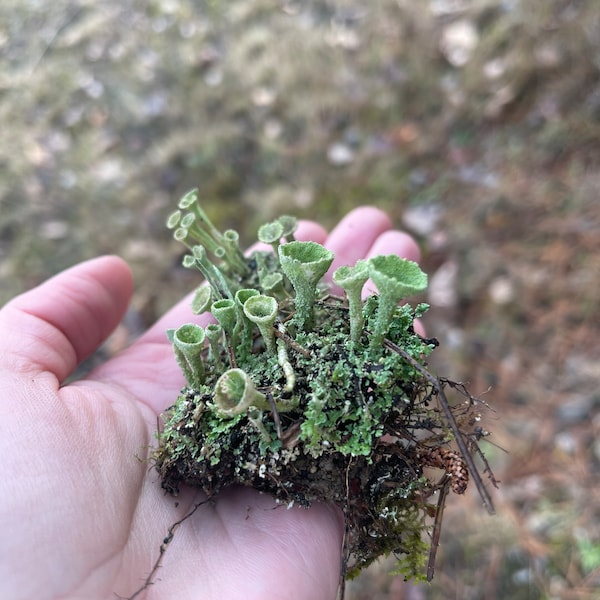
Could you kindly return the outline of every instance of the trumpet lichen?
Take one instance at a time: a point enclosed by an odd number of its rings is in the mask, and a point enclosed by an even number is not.
[[[321,244],[294,240],[295,219],[286,216],[260,229],[260,238],[273,249],[242,256],[233,233],[220,234],[201,209],[195,192],[188,193],[168,223],[191,252],[183,263],[202,272],[211,291],[196,293],[198,311],[209,308],[219,325],[209,324],[205,333],[199,325],[185,324],[168,334],[188,382],[166,414],[154,458],[164,489],[175,495],[182,484],[200,487],[210,498],[231,484],[250,486],[272,495],[279,502],[309,507],[315,501],[333,502],[343,508],[347,530],[344,547],[344,576],[352,576],[381,555],[392,553],[399,559],[398,570],[408,578],[431,578],[437,541],[429,541],[435,507],[431,502],[436,490],[463,493],[471,473],[489,510],[493,507],[470,454],[479,451],[476,442],[477,401],[458,384],[435,378],[426,370],[426,361],[438,341],[421,337],[412,325],[427,309],[426,304],[399,304],[406,296],[423,292],[428,278],[416,264],[393,255],[376,257],[336,269],[332,281],[344,290],[344,296],[333,295],[324,278],[335,256]],[[443,391],[449,386],[464,392],[460,403],[450,406]],[[368,276],[376,283],[379,293],[360,299]],[[436,477],[427,467],[439,469]]]

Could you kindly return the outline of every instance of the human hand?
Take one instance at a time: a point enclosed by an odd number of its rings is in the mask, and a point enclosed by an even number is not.
[[[144,454],[153,441],[158,415],[172,403],[184,382],[164,330],[195,319],[189,307],[189,298],[181,302],[127,349],[76,382],[64,384],[79,363],[95,351],[120,322],[130,301],[133,286],[130,270],[120,258],[107,256],[79,264],[6,304],[0,311],[0,453],[3,473],[0,482],[0,597],[10,599],[96,599],[130,595],[141,586],[156,560],[159,547],[169,527],[184,516],[203,497],[199,491],[185,488],[176,499],[164,494],[152,466],[136,457]],[[338,583],[343,530],[342,516],[336,508],[321,503],[304,508],[276,508],[273,499],[250,489],[231,488],[203,506],[180,527],[166,554],[154,584],[145,589],[145,599],[207,600],[220,598],[334,600]],[[418,261],[419,251],[411,237],[393,229],[387,216],[375,208],[361,207],[348,214],[329,235],[315,222],[301,222],[296,237],[324,243],[337,256],[331,269],[372,255],[394,253]]]

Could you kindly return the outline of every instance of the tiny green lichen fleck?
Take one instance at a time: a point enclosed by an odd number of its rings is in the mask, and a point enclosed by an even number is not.
[[[344,548],[344,575],[353,576],[381,555],[392,553],[398,557],[398,572],[409,578],[423,579],[432,576],[438,521],[432,529],[431,515],[442,511],[429,502],[438,489],[443,502],[446,488],[463,493],[471,473],[490,511],[491,503],[468,451],[479,451],[475,434],[457,426],[476,422],[475,401],[459,384],[435,378],[426,370],[426,360],[438,342],[418,336],[413,327],[414,319],[422,316],[428,306],[398,303],[426,289],[427,277],[415,263],[390,254],[339,267],[332,275],[332,282],[343,290],[343,296],[335,295],[324,279],[335,256],[321,244],[294,240],[295,218],[286,216],[259,228],[259,238],[273,249],[245,256],[241,253],[236,232],[219,233],[199,205],[195,190],[181,200],[177,211],[170,216],[167,224],[190,251],[183,264],[198,269],[207,280],[194,295],[194,313],[210,311],[217,322],[205,327],[187,323],[167,333],[188,384],[163,416],[164,424],[154,458],[164,488],[175,495],[182,484],[198,486],[211,498],[227,485],[242,484],[271,494],[278,502],[308,506],[315,501],[333,502],[343,508],[347,526]],[[443,391],[448,385],[464,393],[464,402],[449,407]],[[361,295],[369,277],[379,290],[363,301]],[[437,481],[426,475],[425,466],[442,469]],[[460,451],[451,450],[452,440]]]

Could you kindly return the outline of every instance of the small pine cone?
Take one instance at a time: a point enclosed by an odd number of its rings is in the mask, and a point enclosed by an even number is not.
[[[466,491],[469,480],[469,473],[465,462],[461,455],[455,451],[440,447],[435,448],[419,448],[417,451],[417,457],[423,461],[426,465],[444,470],[450,478],[450,486],[453,492],[457,494],[462,494]]]

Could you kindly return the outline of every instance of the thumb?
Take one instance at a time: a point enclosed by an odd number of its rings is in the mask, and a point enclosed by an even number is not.
[[[0,369],[33,375],[46,371],[55,375],[59,382],[63,382],[75,369],[79,363],[93,353],[115,328],[124,314],[132,295],[133,283],[130,269],[123,260],[115,256],[105,256],[81,263],[59,274],[37,287],[9,301],[0,311]]]

